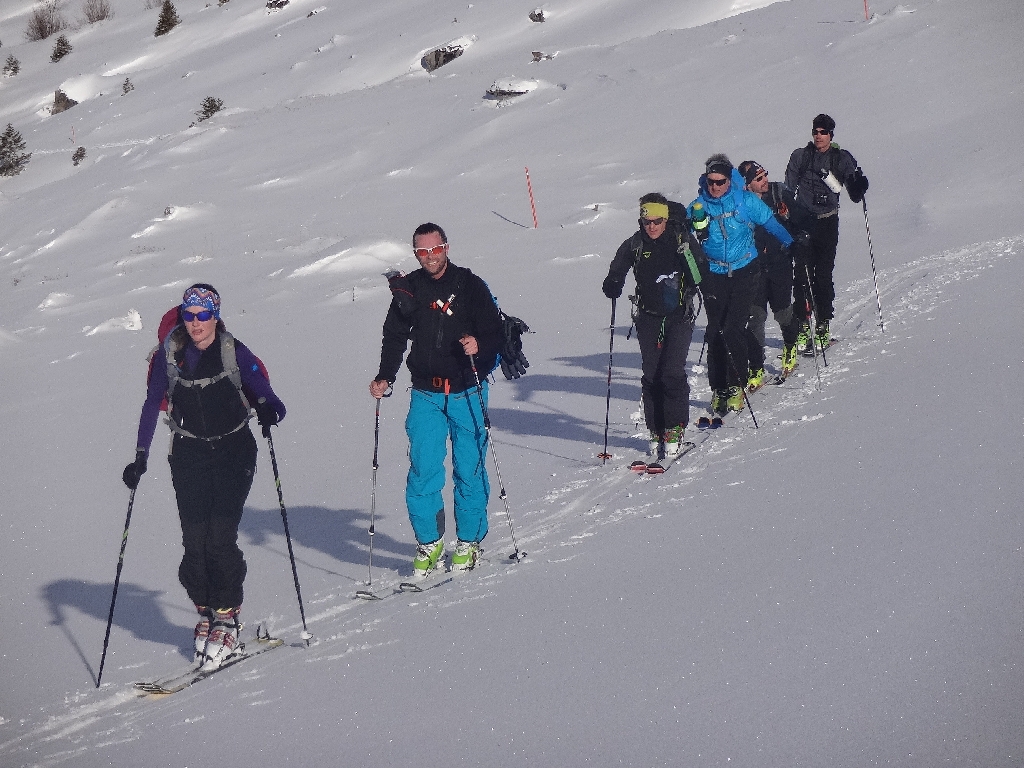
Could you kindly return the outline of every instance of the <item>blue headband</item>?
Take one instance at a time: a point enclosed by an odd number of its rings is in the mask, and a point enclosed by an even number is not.
[[[181,307],[184,310],[193,307],[200,307],[212,312],[216,318],[220,319],[220,296],[214,291],[196,286],[192,286],[183,295]]]

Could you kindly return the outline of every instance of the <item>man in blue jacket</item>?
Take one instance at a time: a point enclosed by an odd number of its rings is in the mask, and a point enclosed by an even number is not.
[[[750,364],[746,334],[746,326],[760,277],[760,265],[754,263],[759,253],[754,241],[754,227],[761,226],[787,248],[793,243],[792,237],[775,218],[770,209],[758,196],[744,188],[744,180],[725,154],[714,154],[706,162],[706,169],[699,181],[700,194],[688,207],[690,219],[694,220],[694,204],[701,203],[707,216],[706,238],[703,244],[709,265],[709,273],[701,283],[708,323],[706,332],[708,343],[708,379],[713,392],[712,410],[719,415],[744,408],[743,391]]]

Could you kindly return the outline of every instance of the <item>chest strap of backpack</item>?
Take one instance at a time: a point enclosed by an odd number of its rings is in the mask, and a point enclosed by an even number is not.
[[[243,390],[234,337],[226,331],[221,331],[220,336],[220,344],[222,371],[214,376],[192,380],[182,378],[175,359],[175,350],[172,344],[174,333],[168,335],[165,345],[165,354],[167,361],[167,423],[172,432],[187,437],[210,442],[234,433],[244,428],[252,417],[252,408]],[[171,415],[173,406],[173,391],[178,386],[203,389],[220,381],[227,377],[234,386],[246,412],[246,417],[239,425],[225,434],[211,437],[200,437],[186,430],[175,422]]]

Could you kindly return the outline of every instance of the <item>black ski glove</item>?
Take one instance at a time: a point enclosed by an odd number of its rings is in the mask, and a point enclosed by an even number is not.
[[[623,283],[616,280],[613,276],[609,275],[605,279],[602,286],[602,290],[605,296],[610,299],[617,299],[622,295]]]
[[[530,365],[522,350],[522,334],[530,332],[529,327],[521,319],[511,316],[503,315],[504,345],[502,349],[500,366],[503,374],[507,380],[517,379],[525,374]]]
[[[137,449],[136,458],[134,462],[127,465],[123,471],[122,480],[129,489],[136,490],[142,475],[147,471],[147,452],[141,449]]]
[[[262,428],[262,433],[264,437],[270,437],[270,427],[279,423],[278,413],[271,404],[267,402],[265,398],[261,398],[255,406],[258,422]]]
[[[846,182],[846,187],[852,203],[860,203],[869,187],[869,182],[867,178],[863,173],[859,165],[852,174],[848,178]]]

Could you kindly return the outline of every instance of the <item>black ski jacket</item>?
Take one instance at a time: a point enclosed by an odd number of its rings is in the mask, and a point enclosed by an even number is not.
[[[383,328],[381,360],[376,379],[394,382],[410,339],[412,343],[406,362],[414,388],[436,392],[460,392],[477,385],[469,359],[458,340],[467,334],[476,338],[480,350],[475,357],[478,374],[482,380],[495,368],[503,339],[502,324],[498,309],[486,283],[467,268],[461,268],[449,262],[444,274],[436,281],[421,268],[392,283],[393,297]]]
[[[700,270],[704,270],[706,258],[700,245],[687,229],[682,229],[671,219],[664,233],[656,240],[651,240],[644,231],[639,231],[620,245],[609,267],[608,279],[621,288],[630,269],[634,270],[640,309],[650,314],[661,316],[667,316],[683,305],[688,305],[695,292],[696,286],[685,256],[680,250],[684,242],[689,245]]]

